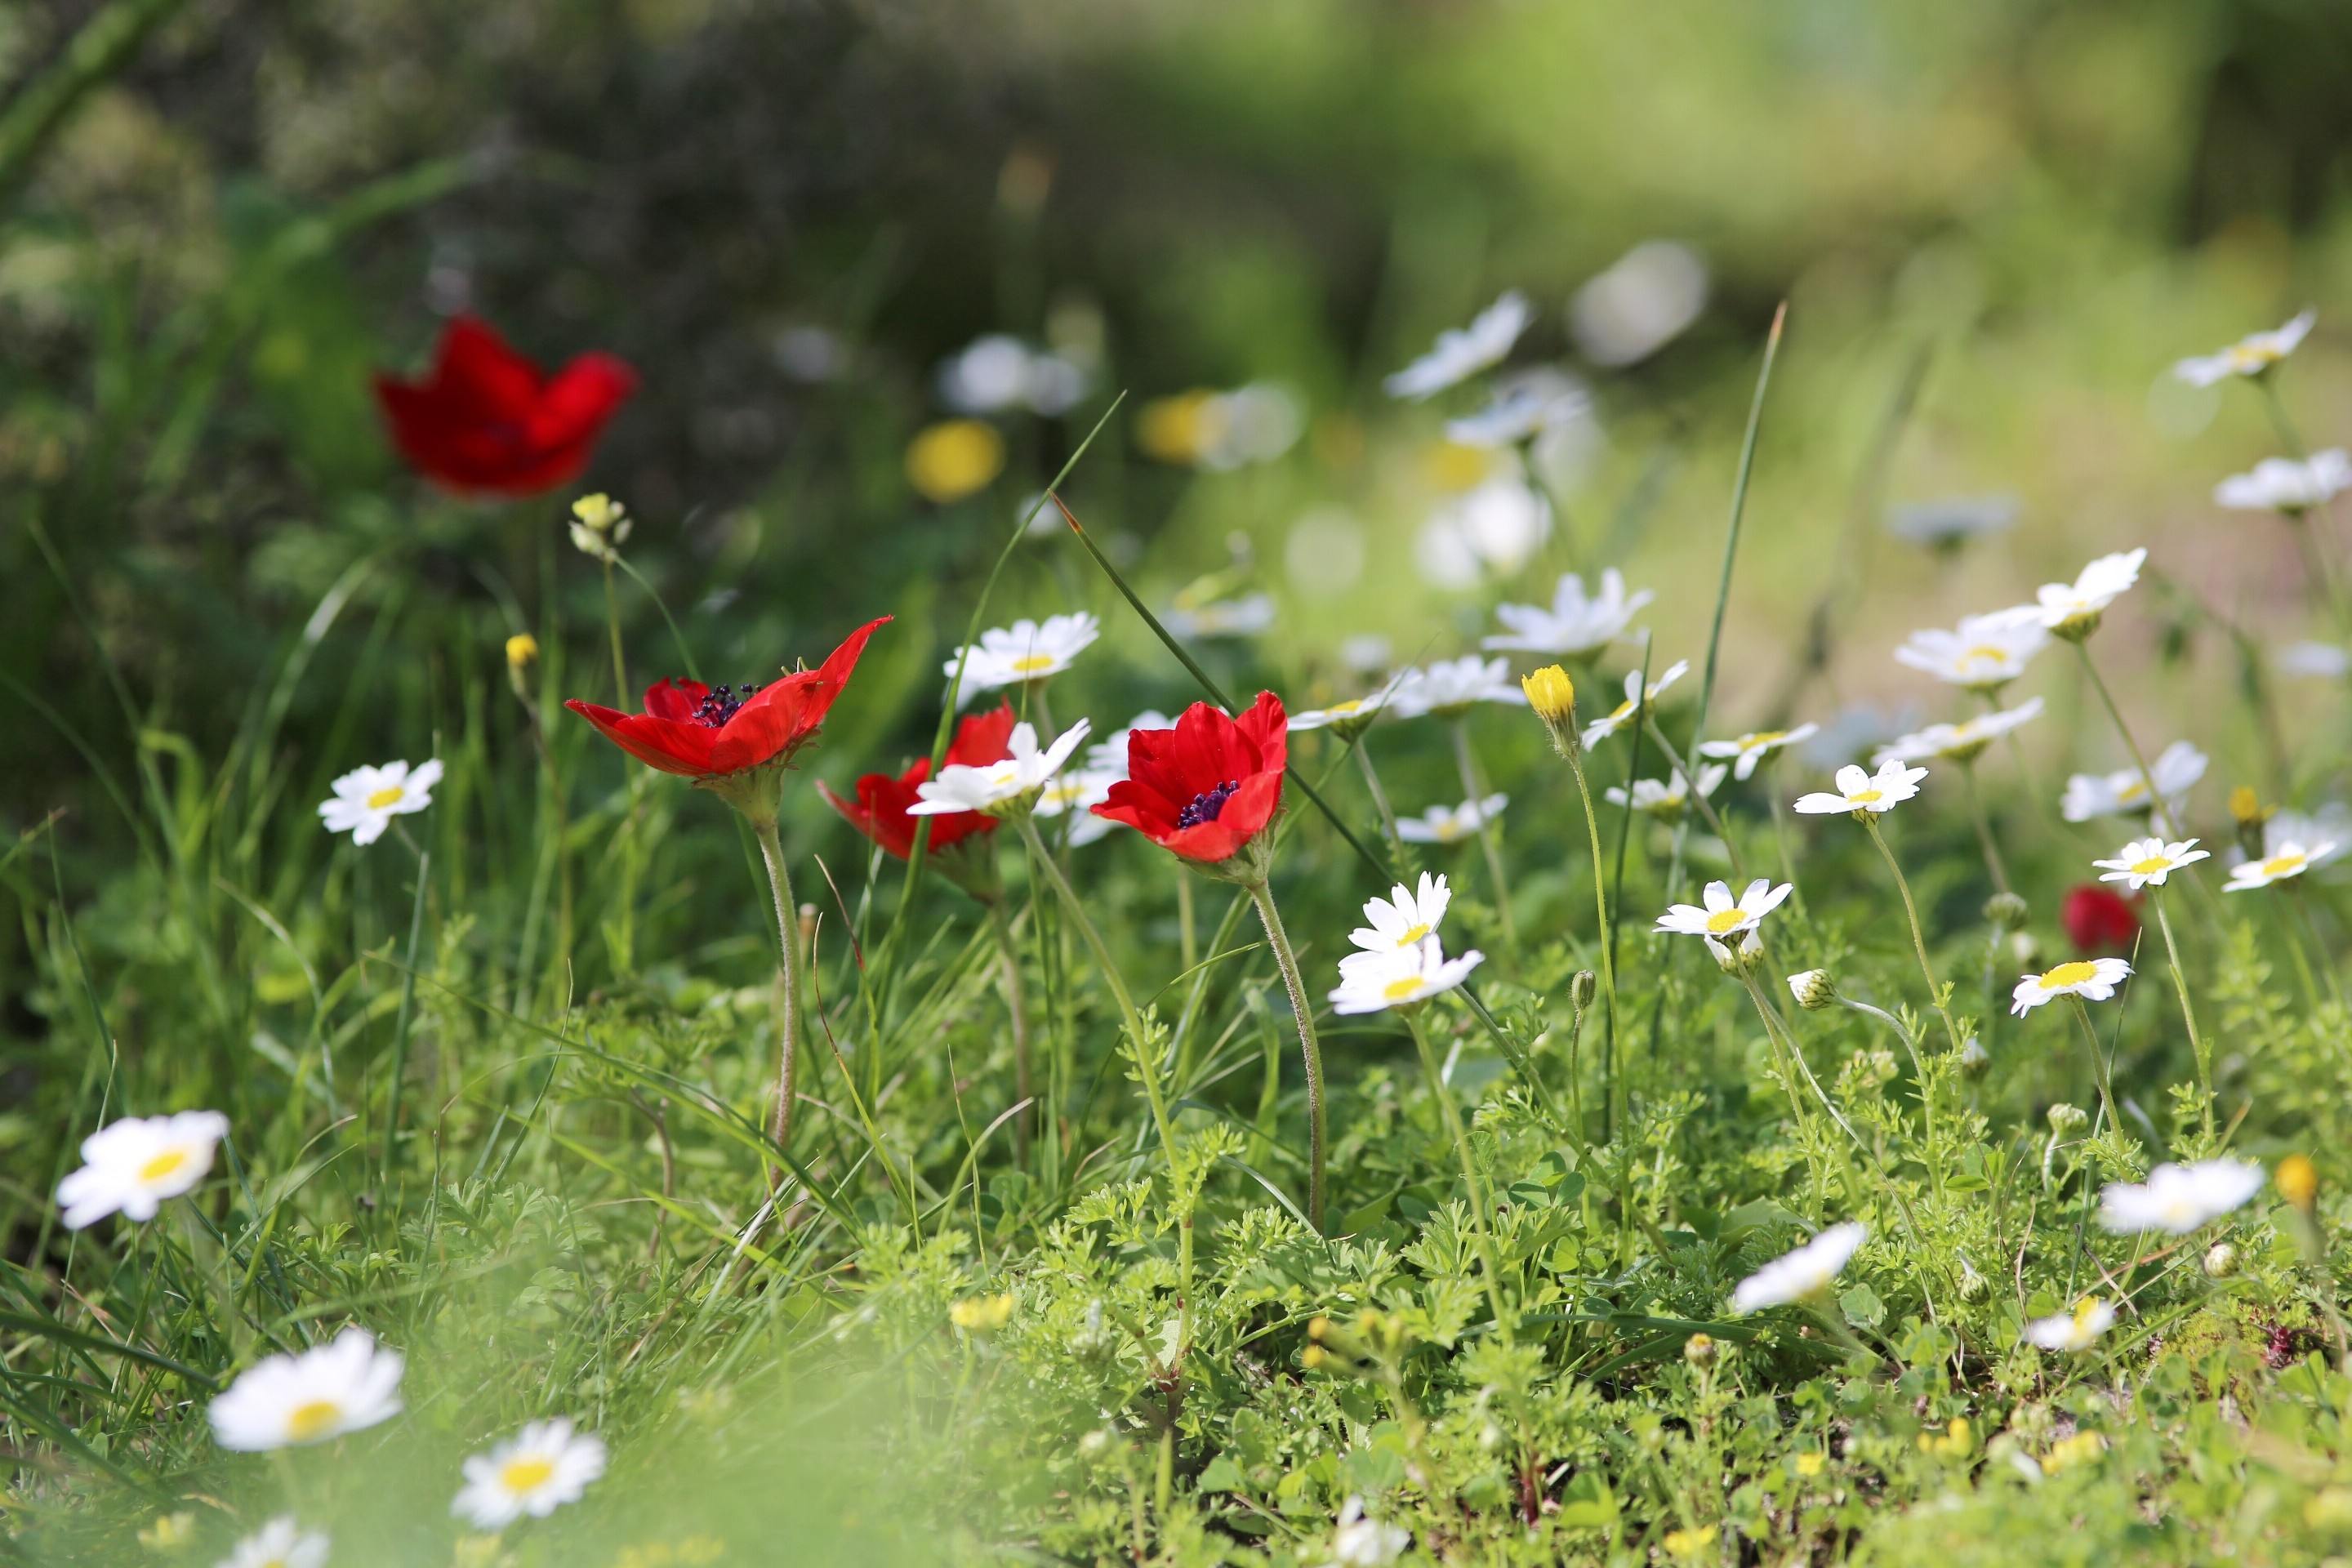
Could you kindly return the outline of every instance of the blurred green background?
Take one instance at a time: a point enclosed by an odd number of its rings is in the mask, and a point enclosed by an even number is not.
[[[2210,507],[2210,483],[2273,449],[2257,402],[2166,390],[2165,366],[2317,303],[2320,337],[2290,367],[2291,397],[2321,445],[2352,394],[2335,325],[2351,250],[2352,10],[2318,0],[1936,5],[1193,3],[755,4],[748,0],[46,1],[0,8],[0,70],[13,93],[0,141],[0,670],[10,754],[0,805],[12,830],[63,805],[68,852],[121,865],[131,840],[103,790],[180,743],[218,757],[308,623],[317,646],[281,699],[291,832],[333,772],[387,755],[421,756],[499,685],[508,631],[568,626],[591,651],[604,608],[596,569],[561,542],[564,494],[499,508],[437,497],[389,454],[365,386],[371,370],[420,365],[443,317],[478,310],[545,364],[601,347],[644,374],[583,484],[623,497],[640,520],[630,548],[713,679],[757,677],[883,609],[902,618],[820,770],[835,779],[929,731],[929,679],[1016,506],[1122,389],[1132,395],[1071,491],[1160,598],[1237,559],[1281,616],[1255,675],[1300,701],[1332,689],[1349,636],[1383,634],[1396,660],[1456,650],[1495,597],[1540,595],[1550,571],[1616,562],[1657,592],[1662,658],[1694,653],[1709,606],[1734,445],[1765,323],[1784,297],[1792,324],[1763,445],[1720,708],[1731,720],[1924,690],[1884,657],[1908,626],[1997,604],[2095,551],[2141,542],[2209,607],[2273,630],[2302,602],[2284,531]],[[1437,408],[1392,403],[1378,381],[1509,286],[1538,307],[1517,360],[1560,360],[1592,384],[1598,436],[1559,479],[1569,528],[1517,574],[1439,587],[1416,569],[1415,535],[1445,488]],[[938,367],[991,331],[1052,345],[1090,371],[1088,394],[1059,416],[1003,415],[1010,468],[983,493],[940,506],[910,489],[902,454],[941,407]],[[1689,331],[1628,367],[1580,363],[1563,310],[1573,291],[1638,242],[1664,236],[1704,258],[1712,290]],[[1270,379],[1302,400],[1305,436],[1276,458],[1218,473],[1139,452],[1137,408],[1155,396]],[[2020,497],[2021,524],[1996,547],[1946,564],[1882,537],[1885,504],[1985,491]],[[1109,605],[1069,542],[1046,537],[1016,561],[1004,613]],[[1183,698],[1136,626],[1117,617],[1093,688],[1105,705]],[[1798,686],[1809,611],[1841,588],[1825,689]],[[629,594],[633,678],[671,668],[658,612]],[[116,27],[120,65],[71,52],[91,26]],[[2126,634],[2193,660],[2187,623]],[[840,832],[802,797],[803,834]]]

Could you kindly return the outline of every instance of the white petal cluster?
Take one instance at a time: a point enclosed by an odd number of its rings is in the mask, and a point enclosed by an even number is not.
[[[1043,624],[1024,617],[1009,627],[983,630],[979,645],[957,649],[943,664],[943,673],[952,679],[961,667],[962,678],[959,690],[959,704],[983,691],[1046,679],[1069,668],[1078,655],[1099,637],[1098,618],[1087,611],[1049,616]]]
[[[1647,815],[1671,820],[1679,817],[1690,803],[1690,782],[1678,767],[1674,769],[1668,780],[1639,779],[1633,783],[1630,799],[1633,808]],[[1701,767],[1698,782],[1699,795],[1710,798],[1730,771],[1727,763]],[[1628,803],[1628,793],[1622,786],[1610,785],[1603,792],[1608,803],[1622,806]]]
[[[327,1560],[331,1542],[323,1532],[303,1531],[295,1517],[289,1515],[271,1519],[257,1531],[239,1540],[215,1568],[321,1568]]]
[[[1906,763],[1931,759],[1973,760],[1997,739],[2038,717],[2043,710],[2043,700],[2037,696],[2013,709],[1976,716],[1958,723],[1938,723],[1900,737],[1877,750],[1873,762],[1882,767],[1890,761]]]
[[[1508,577],[1526,565],[1550,535],[1554,521],[1549,501],[1514,472],[1496,476],[1444,503],[1430,515],[1416,539],[1414,557],[1424,579],[1433,586],[1452,592],[1470,588],[1487,576]]]
[[[2068,822],[2085,822],[2095,816],[2145,812],[2150,808],[2148,781],[2136,766],[2105,774],[2076,774],[2070,776],[2061,801],[2062,814]],[[2188,741],[2178,741],[2166,747],[2148,766],[2158,793],[2162,798],[2168,816],[2178,820],[2186,793],[2203,776],[2210,760]]]
[[[2056,1352],[2080,1352],[2087,1349],[2113,1325],[2116,1314],[2112,1305],[2095,1296],[2084,1296],[2072,1313],[2060,1314],[2031,1321],[2021,1330],[2022,1340],[2042,1349]]]
[[[1406,670],[1393,683],[1388,705],[1401,719],[1430,714],[1451,717],[1483,700],[1525,707],[1527,700],[1518,684],[1510,679],[1507,658],[1484,659],[1473,655]]]
[[[1687,328],[1704,309],[1710,288],[1706,262],[1690,247],[1673,240],[1654,239],[1635,244],[1623,257],[1580,287],[1570,301],[1568,324],[1580,352],[1594,364],[1614,368],[1632,364],[1650,356]]]
[[[2212,496],[2217,504],[2231,510],[2274,510],[2293,515],[2324,504],[2352,486],[2352,458],[2341,447],[2322,450],[2303,460],[2283,458],[2263,458],[2251,471],[2224,479],[2216,486]]]
[[[1948,683],[1972,690],[1990,692],[2024,673],[2027,663],[2050,642],[2037,605],[1964,617],[1954,630],[1929,628],[1916,631],[1895,653],[1895,660]]]
[[[351,832],[355,846],[372,845],[386,831],[394,816],[422,812],[431,806],[431,791],[443,776],[443,764],[435,758],[411,770],[404,761],[359,768],[334,780],[331,797],[319,805],[318,812],[329,833]]]
[[[1024,409],[1049,416],[1064,413],[1084,397],[1089,384],[1085,369],[1064,356],[1035,349],[1009,334],[993,333],[980,337],[940,368],[939,389],[942,401],[961,414],[989,415]]]
[[[1288,728],[1291,732],[1308,731],[1335,726],[1345,727],[1366,725],[1390,704],[1393,695],[1392,687],[1385,687],[1362,698],[1340,700],[1322,709],[1299,710],[1289,715]]]
[[[1559,578],[1550,607],[1508,604],[1498,605],[1495,613],[1507,632],[1482,638],[1482,646],[1490,650],[1523,651],[1570,658],[1591,658],[1624,636],[1633,616],[1654,600],[1654,593],[1645,589],[1628,595],[1622,574],[1614,567],[1602,571],[1598,593],[1588,597],[1581,574],[1570,572]]]
[[[2196,386],[2209,386],[2232,376],[2252,376],[2265,373],[2295,350],[2315,322],[2315,310],[2307,309],[2276,330],[2251,334],[2211,355],[2182,359],[2174,365],[2174,375]]]
[[[1433,933],[1407,947],[1382,953],[1360,951],[1345,955],[1339,964],[1340,984],[1328,994],[1335,1013],[1345,1016],[1362,1015],[1415,1004],[1460,985],[1483,961],[1483,954],[1475,949],[1451,960],[1444,956],[1440,939]]]
[[[1037,818],[1069,817],[1061,832],[1070,846],[1079,847],[1103,839],[1120,824],[1110,818],[1096,816],[1090,808],[1108,801],[1112,786],[1126,776],[1124,770],[1115,773],[1087,768],[1062,773],[1044,784],[1031,809]]]
[[[1490,447],[1512,447],[1591,419],[1592,403],[1590,393],[1575,379],[1549,367],[1535,367],[1498,378],[1488,404],[1472,415],[1449,420],[1444,429],[1448,439],[1465,446]]]
[[[2040,974],[2026,974],[2020,979],[2012,992],[2012,1014],[2021,1017],[2033,1008],[2064,995],[2077,995],[2089,1002],[2109,999],[2122,982],[2133,973],[2130,963],[2111,956],[2094,959],[2070,961]]]
[[[1824,1293],[1868,1236],[1865,1226],[1850,1220],[1826,1228],[1810,1241],[1764,1267],[1739,1283],[1733,1295],[1733,1310],[1743,1314],[1813,1297]]]
[[[1385,955],[1412,947],[1436,932],[1450,904],[1450,889],[1445,876],[1423,872],[1420,874],[1418,889],[1396,883],[1389,899],[1373,898],[1363,905],[1366,925],[1350,933],[1350,942],[1362,952]]]
[[[576,1432],[570,1418],[530,1422],[514,1436],[463,1461],[465,1485],[452,1503],[452,1512],[484,1531],[499,1531],[525,1515],[543,1519],[560,1506],[579,1500],[587,1486],[604,1474],[608,1461],[605,1444],[596,1436]]]
[[[1431,351],[1384,380],[1384,389],[1392,396],[1419,402],[1503,361],[1534,317],[1531,305],[1521,292],[1510,289],[1475,319],[1468,328],[1444,330]]]
[[[1793,891],[1793,884],[1784,883],[1774,889],[1768,879],[1757,879],[1751,882],[1735,902],[1727,883],[1712,880],[1703,890],[1701,906],[1675,904],[1654,923],[1656,931],[1700,935],[1723,941],[1752,931]]]
[[[1418,817],[1400,818],[1397,824],[1398,836],[1407,842],[1454,845],[1475,836],[1487,822],[1496,819],[1508,805],[1508,795],[1498,792],[1476,801],[1465,801],[1455,806],[1432,805]]]
[[[398,1389],[404,1364],[400,1353],[379,1346],[372,1334],[355,1326],[343,1329],[331,1342],[296,1353],[270,1355],[245,1372],[208,1406],[207,1414],[216,1439],[225,1449],[259,1451],[319,1443],[379,1424],[403,1409]]]
[[[2095,860],[2092,864],[2102,871],[2101,881],[2122,881],[2134,892],[2147,885],[2164,886],[2170,871],[2208,858],[2210,852],[2194,847],[2200,841],[2194,838],[2168,843],[2158,837],[2127,842],[2114,859]]]
[[[949,764],[937,778],[918,784],[919,802],[906,808],[909,816],[923,816],[973,811],[994,814],[1032,802],[1048,782],[1058,774],[1088,732],[1088,721],[1080,719],[1041,752],[1034,726],[1025,721],[1016,724],[1008,739],[1009,755],[996,762],[980,765]]]
[[[1272,626],[1276,618],[1276,605],[1271,596],[1264,593],[1254,593],[1237,599],[1214,601],[1190,606],[1180,600],[1161,615],[1162,624],[1172,636],[1189,638],[1244,637],[1261,635]]]
[[[2147,552],[2143,547],[2103,556],[2087,563],[2073,583],[2046,584],[2037,590],[2037,606],[2042,626],[2054,635],[2080,636],[2095,626],[2104,610],[2135,584]]]
[[[1882,760],[1875,775],[1852,763],[1838,770],[1834,777],[1835,791],[1808,793],[1792,803],[1798,813],[1819,815],[1867,812],[1882,814],[1917,795],[1919,782],[1928,774],[1925,767],[1906,767],[1900,760]]]
[[[2267,1178],[2263,1166],[2248,1162],[2218,1157],[2189,1164],[2163,1163],[2153,1169],[2145,1184],[2112,1183],[2102,1188],[2101,1226],[2113,1233],[2160,1232],[2185,1236],[2241,1207],[2259,1192]]]
[[[210,1170],[217,1145],[229,1131],[228,1120],[217,1111],[194,1110],[162,1117],[121,1119],[84,1139],[80,1151],[85,1164],[62,1179],[57,1193],[66,1227],[79,1230],[112,1213],[141,1223],[152,1218],[163,1202],[195,1188]]]
[[[1365,1517],[1363,1497],[1352,1494],[1346,1500],[1335,1526],[1331,1559],[1325,1568],[1391,1568],[1412,1541],[1411,1532],[1402,1527]]]
[[[2266,846],[2269,851],[2262,860],[2245,860],[2233,868],[2223,890],[2227,891],[2253,890],[2300,876],[2336,853],[2339,847],[2331,841],[2310,846],[2297,842],[2286,841]]]
[[[1629,723],[1635,722],[1642,712],[1688,671],[1688,660],[1676,660],[1644,689],[1640,671],[1628,671],[1623,683],[1624,699],[1607,714],[1589,724],[1580,739],[1587,749],[1610,737]]]
[[[1790,730],[1749,732],[1731,740],[1705,742],[1700,748],[1703,756],[1733,759],[1734,777],[1743,782],[1750,778],[1759,763],[1781,750],[1803,743],[1820,731],[1818,723],[1808,722]]]

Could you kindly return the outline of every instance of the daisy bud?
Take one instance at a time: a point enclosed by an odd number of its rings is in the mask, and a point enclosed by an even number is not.
[[[1973,1073],[1980,1071],[1990,1064],[1990,1054],[1978,1037],[1971,1035],[1966,1038],[1958,1054],[1958,1063],[1964,1070]]]
[[[1705,1369],[1714,1365],[1719,1355],[1718,1346],[1712,1337],[1703,1332],[1696,1332],[1689,1337],[1684,1348],[1684,1355],[1687,1363],[1695,1367]]]
[[[2023,927],[2029,916],[2029,906],[2024,899],[2013,892],[2000,892],[1988,899],[1983,907],[1983,918],[1998,931],[2017,931]]]
[[[1591,970],[1580,970],[1576,973],[1570,983],[1570,999],[1575,1010],[1580,1014],[1591,1009],[1597,996],[1599,978]]]
[[[1531,708],[1550,732],[1556,750],[1567,757],[1579,744],[1574,721],[1574,688],[1572,680],[1561,666],[1555,664],[1539,669],[1522,679],[1521,686]]]
[[[2087,1112],[2069,1103],[2058,1102],[2050,1107],[2046,1115],[2053,1135],[2063,1138],[2088,1127],[2090,1119]]]
[[[2273,1171],[2273,1180],[2282,1195],[2297,1208],[2308,1215],[2315,1202],[2318,1176],[2315,1167],[2308,1157],[2295,1152],[2281,1160]]]
[[[2013,958],[2021,970],[2038,971],[2041,967],[2042,950],[2038,940],[2030,931],[2019,931],[2012,933],[2010,943]]]
[[[2216,1242],[2205,1254],[2202,1266],[2207,1276],[2216,1279],[2227,1279],[2236,1274],[2239,1259],[2237,1248],[2228,1242]]]
[[[1739,944],[1736,949],[1710,935],[1705,938],[1706,943],[1719,967],[1727,975],[1736,979],[1745,979],[1760,966],[1763,959],[1762,947],[1751,929],[1736,939]]]
[[[1976,1269],[1964,1256],[1960,1260],[1961,1274],[1957,1291],[1963,1300],[1972,1301],[1984,1298],[1990,1287],[1984,1276]]]
[[[1833,979],[1826,969],[1813,969],[1788,976],[1787,983],[1793,997],[1801,1007],[1806,1010],[1822,1010],[1834,1005],[1839,997]]]
[[[519,674],[537,660],[540,649],[535,637],[530,634],[524,633],[509,637],[505,642],[505,655],[509,669]]]

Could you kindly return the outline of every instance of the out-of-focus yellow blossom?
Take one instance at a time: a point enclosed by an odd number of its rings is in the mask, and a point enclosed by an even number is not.
[[[1011,1293],[998,1295],[966,1298],[952,1304],[950,1310],[950,1320],[954,1326],[968,1332],[987,1333],[1001,1329],[1009,1320],[1016,1300]]]
[[[944,504],[968,497],[989,485],[1003,468],[1006,456],[1003,438],[994,427],[980,420],[958,419],[935,424],[921,431],[908,446],[905,469],[910,484],[927,500]]]

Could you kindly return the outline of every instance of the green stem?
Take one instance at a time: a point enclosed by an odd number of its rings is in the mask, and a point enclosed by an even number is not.
[[[1875,813],[1855,812],[1894,876],[1904,902],[1918,963],[1928,989],[1929,997],[1946,1028],[1949,1046],[1957,1052],[1962,1045],[1957,1026],[1944,1000],[1944,987],[1939,984],[1928,958],[1913,894],[1901,868],[1885,841]]]
[[[1031,1041],[1022,984],[1019,955],[1010,921],[1001,897],[987,901],[988,912],[1000,955],[1014,1056],[1016,1102],[1030,1100],[1033,1090]],[[1026,1169],[1031,1126],[1035,1115],[1034,1106],[1026,1106],[1015,1115],[1013,1126],[1017,1163]]]
[[[1364,734],[1360,731],[1350,743],[1381,822],[1382,830],[1395,856],[1400,877],[1407,870],[1405,848],[1398,829],[1393,810],[1366,749]]]
[[[405,1077],[413,1014],[413,1003],[423,915],[429,876],[430,851],[418,848],[415,888],[389,1079],[382,1163],[387,1181],[390,1176],[395,1153],[395,1141],[399,1124],[403,1082]]]
[[[1575,780],[1587,823],[1597,927],[1597,943],[1601,958],[1607,1021],[1612,1039],[1618,1003],[1613,964],[1614,939],[1610,903],[1602,886],[1602,854],[1596,813],[1583,763],[1582,749],[1572,737],[1563,749]],[[1577,1131],[1580,1140],[1585,1135],[1580,1112],[1580,1088],[1573,1083],[1578,1098]],[[1571,712],[1570,726],[1572,732],[1574,720]]]
[[[2121,1122],[2112,1093],[2110,1068],[2103,1054],[2085,1005],[2080,994],[2070,993],[2069,996],[2085,1038],[2107,1123],[2120,1131]]]
[[[1999,893],[2009,894],[2012,889],[1985,809],[1982,803],[1975,770],[1974,759],[1958,759],[1969,808],[1989,872]]]
[[[793,900],[786,861],[773,816],[751,821],[751,826],[759,845],[770,885],[779,940],[778,1071],[775,1106],[771,1123],[771,1136],[780,1150],[788,1150],[797,1089],[799,1065],[797,1033],[799,1005],[798,944]],[[772,1172],[771,1191],[782,1183],[782,1168]]]
[[[1304,984],[1292,947],[1267,884],[1261,880],[1244,885],[1255,904],[1273,951],[1294,1012],[1304,1059],[1310,1137],[1308,1219],[1318,1233],[1325,1229],[1327,1146],[1327,1116],[1323,1064],[1314,1023],[1314,1009]]]
[[[1515,963],[1519,951],[1507,878],[1499,849],[1498,824],[1485,811],[1482,785],[1469,742],[1465,719],[1458,714],[1448,721],[1461,783],[1473,810],[1478,815],[1478,837],[1494,889],[1501,932]]]
[[[1489,1231],[1490,1204],[1467,1141],[1465,1126],[1420,1016],[1420,1005],[1399,1008],[1414,1040],[1432,1093],[1437,1100],[1445,1127],[1456,1148],[1472,1210],[1472,1237],[1486,1279],[1486,1289],[1501,1342],[1507,1348],[1515,1342],[1515,1321],[1505,1302],[1501,1274]]]
[[[1657,726],[1651,709],[1645,704],[1641,714],[1644,728],[1669,762],[1669,784],[1674,773],[1681,772],[1685,780],[1687,797],[1725,848],[1734,879],[1744,885],[1748,879],[1742,858],[1731,835],[1706,795],[1701,792],[1697,773],[1683,771],[1674,760],[1675,753]],[[1628,781],[1629,802],[1632,784]]]
[[[2186,976],[2169,923],[2162,886],[2159,882],[2154,900],[2161,932],[2165,940],[2174,984],[2197,1066],[2203,1100],[2202,1127],[2209,1140],[2214,1132],[2210,1050],[2200,1033],[2194,1014]]]
[[[604,595],[616,691],[616,705],[625,712],[630,709],[629,695],[613,562],[608,557],[603,563]]]
[[[2148,794],[2151,828],[2160,835],[2168,837],[2174,829],[2150,768],[2127,726],[2105,683],[2088,655],[2086,639],[2072,639],[2082,666],[2135,762]]]

